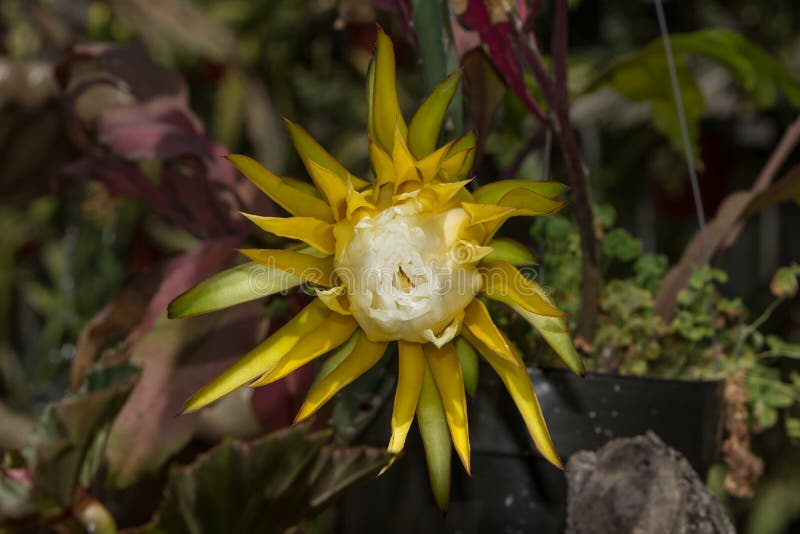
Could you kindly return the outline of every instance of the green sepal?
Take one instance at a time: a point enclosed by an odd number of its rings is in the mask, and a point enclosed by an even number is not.
[[[220,272],[199,283],[173,300],[168,307],[168,317],[173,318],[182,318],[194,316],[225,308],[274,294],[299,285],[302,279],[284,271],[267,267],[254,262],[249,262]]]
[[[531,191],[549,199],[554,199],[568,191],[569,187],[560,182],[552,181],[539,181],[514,179],[512,180],[503,180],[490,183],[479,188],[474,193],[474,197],[476,202],[487,204],[496,204],[508,193],[516,189],[525,189]]]
[[[486,262],[501,261],[506,262],[517,267],[536,263],[536,258],[528,248],[522,244],[509,238],[497,238],[489,241],[488,246],[495,249],[482,259]]]
[[[458,336],[454,342],[456,352],[462,372],[465,389],[470,396],[474,396],[477,388],[479,373],[479,360],[477,352],[467,341]]]
[[[445,512],[448,508],[451,479],[451,439],[442,402],[431,372],[426,361],[425,372],[416,414],[425,452],[428,467],[429,479],[436,503],[441,511]]]
[[[430,154],[435,150],[443,121],[447,111],[460,82],[462,75],[461,71],[456,71],[445,78],[442,82],[437,85],[416,112],[409,126],[408,142],[411,152],[417,159],[421,159]]]

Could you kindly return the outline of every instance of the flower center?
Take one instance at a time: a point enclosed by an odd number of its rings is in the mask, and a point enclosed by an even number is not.
[[[346,286],[351,312],[368,337],[374,341],[403,340],[413,342],[434,342],[438,347],[451,340],[458,333],[465,308],[480,288],[480,280],[473,261],[465,261],[462,242],[459,237],[467,221],[467,214],[461,207],[439,212],[422,213],[419,202],[412,199],[402,204],[392,206],[373,215],[361,218],[348,233],[350,238],[335,256],[336,273]]]

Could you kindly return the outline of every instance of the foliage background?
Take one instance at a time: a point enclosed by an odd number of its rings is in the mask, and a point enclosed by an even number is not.
[[[75,361],[110,362],[136,344],[129,361],[151,388],[130,395],[154,422],[144,434],[134,414],[116,421],[109,448],[111,495],[120,507],[112,512],[122,525],[141,523],[155,503],[129,506],[140,495],[158,496],[167,459],[187,460],[223,436],[247,437],[285,426],[314,375],[288,377],[275,391],[259,391],[229,408],[243,415],[231,426],[225,413],[176,422],[174,416],[187,392],[248,346],[303,303],[296,298],[274,299],[234,316],[216,316],[176,326],[136,295],[156,295],[164,272],[179,272],[166,283],[188,288],[195,269],[212,272],[231,259],[220,255],[215,266],[204,255],[184,256],[211,239],[248,233],[232,224],[224,229],[174,225],[153,207],[152,196],[137,200],[109,194],[102,181],[84,179],[97,167],[63,172],[98,140],[112,142],[114,132],[87,127],[126,91],[98,91],[75,107],[60,90],[54,70],[76,45],[95,42],[140,43],[155,62],[185,79],[187,101],[174,109],[205,127],[192,132],[192,142],[216,142],[225,151],[251,154],[277,172],[302,177],[302,164],[292,153],[280,119],[283,115],[304,126],[347,167],[359,174],[367,172],[364,79],[378,21],[393,34],[398,50],[402,104],[419,103],[440,73],[431,72],[429,25],[409,26],[404,2],[344,0],[276,0],[269,2],[193,0],[5,0],[0,6],[0,372],[0,447],[20,448],[46,404],[62,398],[75,381]],[[621,234],[605,235],[613,258],[658,251],[674,263],[697,227],[683,157],[675,147],[675,126],[657,112],[671,98],[663,65],[646,54],[659,31],[651,4],[643,1],[576,2],[570,2],[569,66],[574,120],[590,174],[596,203],[616,213],[616,225],[641,241],[634,246]],[[756,86],[745,85],[717,62],[692,54],[682,65],[691,76],[682,80],[689,114],[697,118],[695,140],[705,210],[713,215],[726,193],[750,187],[798,109],[790,88],[775,89],[774,99],[758,90],[773,79],[762,56],[754,57]],[[526,110],[483,55],[464,56],[466,97],[451,117],[451,127],[475,127],[482,146],[476,166],[477,182],[512,176],[564,178],[560,161]],[[800,7],[790,0],[771,2],[668,2],[666,11],[673,34],[720,27],[738,32],[794,77],[800,68]],[[728,276],[722,292],[761,310],[769,300],[767,287],[776,267],[800,259],[800,211],[795,204],[767,209],[746,227],[722,265]],[[777,430],[759,434],[753,448],[766,459],[767,471],[753,499],[728,502],[745,532],[780,532],[800,516],[800,452]],[[171,202],[182,198],[189,213],[203,210],[196,180],[216,180],[214,161],[199,169],[163,165],[165,145],[154,144],[145,152],[121,146],[114,155],[135,164],[146,176],[169,180],[169,172],[194,179],[186,189],[172,191]],[[796,299],[778,309],[764,329],[800,343],[800,304]],[[562,278],[538,271],[545,284],[550,278],[559,300],[570,300],[569,266],[550,265]],[[550,43],[549,16],[537,18],[535,32],[541,43]],[[571,246],[556,225],[548,230],[554,246]],[[525,237],[539,258],[549,254],[543,240]],[[603,79],[624,57],[633,62],[631,69]],[[242,347],[226,345],[225,334],[238,327]],[[440,57],[444,71],[458,66],[458,57]],[[143,320],[156,329],[131,337]],[[775,366],[787,373],[796,363],[780,361]],[[529,237],[528,227],[517,227],[512,233]],[[167,73],[152,79],[169,85]],[[164,124],[160,115],[149,126]],[[797,148],[788,161],[798,162]]]

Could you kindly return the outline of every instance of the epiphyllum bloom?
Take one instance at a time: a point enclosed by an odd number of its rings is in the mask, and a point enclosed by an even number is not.
[[[240,171],[293,216],[288,218],[246,215],[262,229],[276,235],[304,242],[308,246],[281,250],[248,249],[240,251],[254,262],[285,276],[270,286],[273,293],[305,281],[314,285],[318,297],[278,331],[188,400],[185,411],[196,411],[242,385],[261,386],[279,380],[300,367],[338,347],[338,364],[312,387],[296,419],[307,419],[335,394],[379,361],[390,343],[397,342],[399,372],[394,403],[389,451],[401,452],[415,413],[420,426],[435,494],[441,506],[446,503],[450,476],[450,439],[466,470],[470,471],[470,450],[464,380],[460,360],[477,350],[502,379],[521,414],[540,453],[555,465],[560,466],[523,361],[503,333],[494,324],[479,294],[503,302],[524,316],[575,372],[583,371],[562,317],[541,286],[525,277],[507,259],[518,259],[521,245],[493,236],[509,217],[545,215],[559,210],[564,203],[556,198],[566,190],[560,183],[516,180],[494,182],[469,193],[465,177],[471,167],[475,138],[470,134],[437,148],[436,143],[445,113],[460,80],[460,73],[453,74],[436,87],[407,126],[399,109],[395,84],[394,54],[390,39],[379,30],[375,56],[369,70],[369,151],[375,179],[371,182],[353,176],[300,127],[287,121],[288,131],[315,187],[277,176],[248,157],[235,155],[229,158]],[[173,302],[171,315],[189,315],[221,306],[198,307],[204,291],[216,292],[227,279],[241,278],[242,266],[216,276]],[[230,303],[241,301],[234,286]]]

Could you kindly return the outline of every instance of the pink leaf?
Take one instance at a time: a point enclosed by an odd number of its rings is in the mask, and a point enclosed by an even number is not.
[[[128,337],[128,341],[133,344],[152,329],[157,319],[166,313],[166,307],[174,298],[205,278],[226,266],[234,256],[236,247],[241,243],[242,237],[238,235],[233,235],[202,242],[193,249],[170,260],[164,267],[164,276],[156,292],[151,299],[141,322],[137,327]]]
[[[522,70],[513,49],[511,35],[512,28],[510,22],[498,12],[493,20],[484,0],[469,0],[467,8],[457,16],[461,22],[478,32],[481,42],[487,46],[489,54],[495,66],[501,73],[512,90],[523,103],[527,107],[536,114],[540,114],[539,107],[525,86]],[[499,7],[495,9],[503,9]]]

